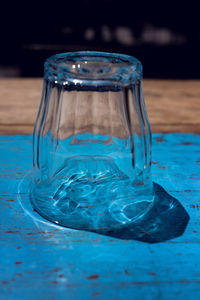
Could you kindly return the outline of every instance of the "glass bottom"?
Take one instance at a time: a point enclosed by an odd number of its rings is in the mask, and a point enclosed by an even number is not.
[[[77,229],[99,231],[114,230],[134,222],[142,218],[149,210],[152,206],[154,198],[152,184],[146,185],[140,183],[140,185],[133,184],[129,177],[119,169],[112,158],[101,156],[75,156],[70,158],[66,159],[62,167],[51,179],[41,180],[33,184],[31,188],[31,201],[34,208],[44,217],[50,221],[63,226]]]

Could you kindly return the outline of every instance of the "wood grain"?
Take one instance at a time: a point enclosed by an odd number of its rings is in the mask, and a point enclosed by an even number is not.
[[[185,81],[173,80],[144,80],[144,91],[147,110],[151,126],[152,132],[200,132],[200,81],[198,80]],[[30,134],[32,133],[35,120],[40,101],[42,88],[42,79],[0,79],[0,134]]]

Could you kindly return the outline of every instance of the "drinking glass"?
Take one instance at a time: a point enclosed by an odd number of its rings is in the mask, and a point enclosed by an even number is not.
[[[41,102],[35,126],[33,142],[34,146],[33,173],[31,188],[31,202],[40,215],[57,224],[72,228],[97,231],[109,231],[132,225],[143,217],[150,209],[154,200],[154,194],[151,176],[151,134],[144,101],[142,83],[142,65],[135,57],[120,54],[83,51],[58,54],[47,59],[44,66],[44,81]]]

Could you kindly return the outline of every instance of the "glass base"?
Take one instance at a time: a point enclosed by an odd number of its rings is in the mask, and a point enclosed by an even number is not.
[[[34,208],[44,217],[50,221],[63,226],[78,229],[99,231],[114,230],[135,222],[143,217],[149,210],[152,206],[154,197],[152,185],[135,185],[126,174],[119,169],[112,158],[101,156],[76,156],[65,160],[62,167],[51,179],[41,180],[31,186],[31,201]]]

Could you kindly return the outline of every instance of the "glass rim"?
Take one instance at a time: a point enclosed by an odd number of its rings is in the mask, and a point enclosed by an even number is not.
[[[44,75],[45,79],[55,83],[59,83],[65,85],[71,84],[78,85],[96,85],[117,83],[123,85],[142,78],[142,65],[140,61],[136,58],[132,56],[124,54],[118,53],[105,52],[97,51],[78,51],[76,52],[66,52],[58,54],[51,56],[45,61],[44,68]]]

